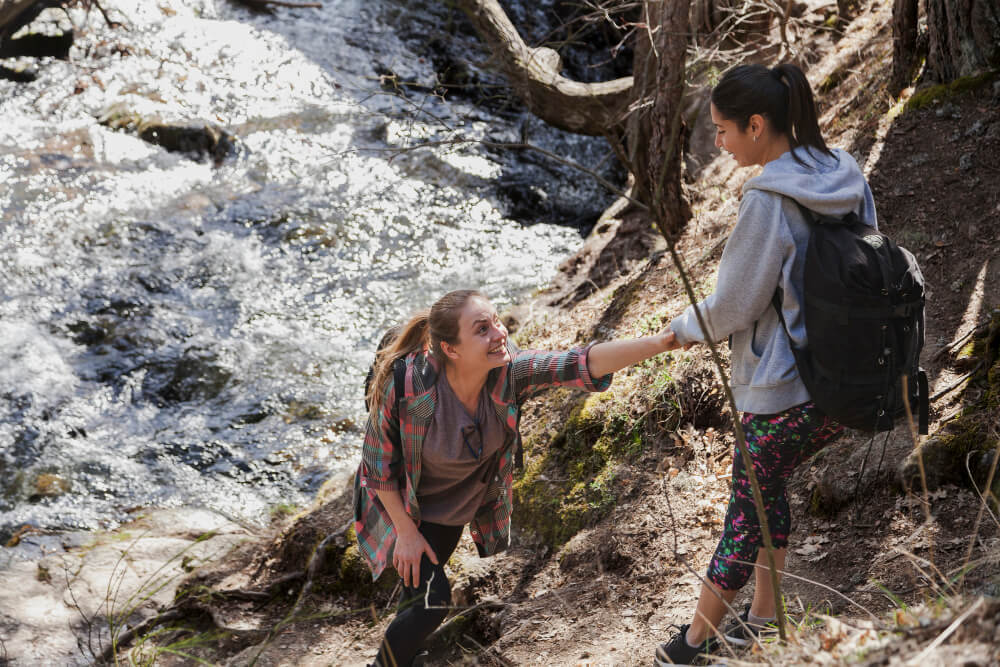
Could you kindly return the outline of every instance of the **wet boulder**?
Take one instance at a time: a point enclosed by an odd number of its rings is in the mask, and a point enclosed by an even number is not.
[[[47,497],[55,497],[60,496],[70,491],[72,486],[70,481],[59,475],[52,473],[41,473],[34,478],[31,500],[37,500]]]
[[[217,166],[227,157],[235,153],[236,143],[233,136],[221,128],[213,124],[174,125],[158,122],[146,122],[141,125],[138,131],[138,136],[145,141],[162,147],[171,152],[178,152],[196,156],[200,159],[206,157],[211,158]]]
[[[220,165],[226,158],[235,155],[238,141],[234,135],[215,124],[207,122],[168,121],[156,115],[145,115],[113,108],[100,117],[99,122],[103,125],[112,129],[135,133],[138,137],[147,142],[162,147],[166,150],[185,154],[197,160],[211,159],[216,166]]]

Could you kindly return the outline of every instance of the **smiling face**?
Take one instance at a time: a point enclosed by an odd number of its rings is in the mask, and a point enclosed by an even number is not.
[[[505,365],[511,359],[507,346],[507,331],[494,307],[487,299],[473,295],[465,304],[459,317],[458,340],[453,344],[442,342],[441,347],[449,361],[461,372],[481,372]]]
[[[731,154],[739,166],[744,167],[762,163],[766,143],[760,139],[763,132],[763,120],[758,114],[751,117],[747,127],[741,130],[736,122],[726,118],[721,114],[713,103],[710,108],[711,117],[716,129],[716,136],[715,145]],[[754,136],[758,136],[758,141],[754,141]]]

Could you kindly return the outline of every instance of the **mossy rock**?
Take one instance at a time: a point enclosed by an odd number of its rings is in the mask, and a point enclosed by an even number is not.
[[[904,111],[910,111],[917,110],[983,87],[994,81],[1000,74],[1000,70],[993,70],[981,74],[959,78],[949,83],[934,85],[914,92],[905,104]]]
[[[558,548],[582,529],[593,525],[612,510],[617,500],[617,487],[615,483],[620,465],[642,451],[642,436],[637,430],[644,422],[631,418],[610,392],[602,394],[591,394],[575,406],[558,434],[548,444],[528,440],[525,445],[527,451],[544,448],[544,453],[529,464],[514,486],[514,526],[549,547]]]

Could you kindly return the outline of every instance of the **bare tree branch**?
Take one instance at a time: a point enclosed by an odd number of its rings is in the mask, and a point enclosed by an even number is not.
[[[457,0],[457,4],[468,17],[512,87],[531,112],[552,126],[571,132],[595,136],[604,136],[609,128],[621,123],[630,102],[633,79],[628,77],[597,83],[582,83],[561,76],[561,59],[556,51],[543,47],[532,48],[525,43],[497,0]]]

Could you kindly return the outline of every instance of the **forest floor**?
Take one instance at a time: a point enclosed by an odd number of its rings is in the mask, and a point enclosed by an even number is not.
[[[693,613],[700,578],[716,545],[728,497],[733,434],[706,348],[697,348],[618,376],[601,414],[623,413],[645,421],[635,446],[589,483],[579,532],[542,537],[529,507],[515,507],[513,547],[495,558],[479,560],[467,533],[451,563],[457,609],[475,608],[436,639],[429,664],[650,665],[654,651]],[[919,664],[996,664],[1000,635],[1000,525],[988,515],[980,521],[982,503],[973,488],[941,479],[929,493],[902,491],[899,472],[915,443],[904,427],[885,437],[846,436],[796,472],[790,491],[794,527],[783,586],[791,618],[815,630],[794,633],[791,644],[728,657],[728,662],[900,664],[920,653]],[[1000,82],[990,82],[907,111],[885,91],[891,63],[890,5],[866,2],[841,39],[820,39],[807,72],[819,95],[827,141],[854,154],[871,182],[882,230],[915,253],[929,285],[924,365],[931,377],[932,435],[987,390],[978,380],[960,382],[970,369],[961,352],[972,331],[1000,306],[1000,103]],[[603,220],[554,284],[508,314],[521,347],[560,348],[598,338],[634,335],[659,329],[686,305],[687,298],[661,239],[628,218]],[[186,650],[214,663],[269,665],[366,665],[392,617],[392,575],[381,588],[344,581],[346,558],[338,571],[324,573],[301,607],[307,614],[284,624],[296,591],[289,588],[286,604],[218,596],[204,606],[207,627],[226,630],[225,637]],[[309,558],[317,537],[340,534],[350,517],[348,480],[337,480],[312,512],[276,524],[274,534],[249,542],[193,580],[217,590],[263,590]],[[707,293],[735,215],[740,185],[756,171],[735,168],[729,155],[712,156],[689,186],[695,214],[676,249],[697,287]],[[566,488],[546,450],[557,447],[580,399],[552,391],[527,407],[522,425],[533,492],[558,494]],[[674,382],[680,421],[660,429],[646,408],[664,403],[664,394],[652,391],[658,372]],[[946,633],[951,619],[968,609],[957,632]],[[954,579],[965,562],[976,564],[959,585]],[[160,656],[160,664],[187,663],[189,658]],[[751,587],[733,605],[742,610]],[[946,640],[927,648],[943,632]]]

